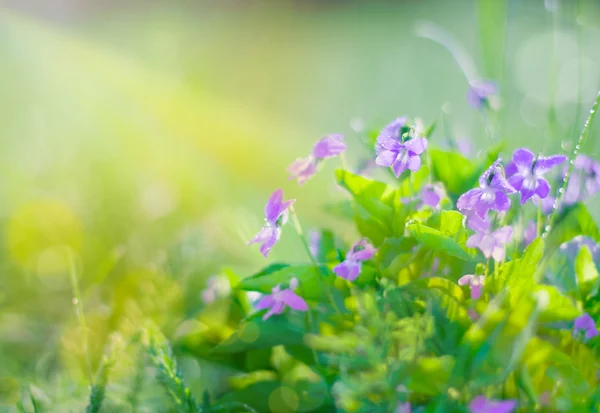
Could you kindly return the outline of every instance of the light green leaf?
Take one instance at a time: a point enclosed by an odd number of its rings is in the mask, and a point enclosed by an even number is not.
[[[438,252],[443,253],[467,262],[474,262],[475,260],[463,247],[453,239],[441,233],[440,231],[419,223],[411,223],[406,226],[410,234],[428,249]]]

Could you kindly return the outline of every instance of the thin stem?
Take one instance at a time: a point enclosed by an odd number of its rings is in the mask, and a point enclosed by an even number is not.
[[[291,218],[295,228],[298,235],[311,261],[316,268],[321,274],[321,268],[315,258],[311,251],[309,246],[303,234],[303,230],[293,206],[289,207]],[[325,288],[326,292],[330,301],[337,312],[341,315],[341,312],[337,306],[329,288]]]
[[[79,287],[77,275],[72,252],[68,246],[66,249],[66,253],[69,265],[69,272],[73,293],[73,304],[75,305],[76,313],[82,334],[82,345],[86,361],[88,377],[90,385],[94,385],[94,379],[89,351],[87,329]]]
[[[538,205],[537,212],[536,231],[536,238],[541,236],[543,228],[543,222],[542,209],[541,202],[539,202]]]
[[[569,181],[569,180],[574,168],[575,160],[579,153],[584,142],[588,135],[590,130],[600,103],[600,91],[599,91],[593,106],[585,123],[582,131],[573,152],[572,157],[569,162],[569,167],[563,179],[563,184],[553,205],[553,211],[549,219],[548,225],[546,227],[542,237],[546,238],[552,227],[556,218],[557,211],[566,191]]]

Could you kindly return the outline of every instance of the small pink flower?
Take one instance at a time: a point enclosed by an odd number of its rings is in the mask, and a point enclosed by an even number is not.
[[[281,290],[279,284],[272,289],[272,294],[264,296],[258,303],[255,308],[258,310],[269,309],[269,311],[264,314],[263,319],[264,321],[273,315],[283,313],[286,306],[287,306],[294,310],[303,311],[307,311],[308,307],[303,298],[297,295],[294,291],[298,287],[298,282],[296,278],[292,278],[289,284],[289,288]]]

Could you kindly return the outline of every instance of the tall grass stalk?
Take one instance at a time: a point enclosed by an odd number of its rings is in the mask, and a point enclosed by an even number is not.
[[[200,410],[197,406],[196,401],[189,388],[185,384],[181,372],[178,367],[177,363],[173,356],[171,348],[168,341],[160,331],[153,323],[149,322],[144,331],[143,341],[152,362],[157,370],[157,377],[170,396],[176,407],[178,413],[195,413]]]
[[[115,345],[119,336],[116,335],[111,336],[109,345],[105,355],[102,358],[96,377],[95,384],[92,386],[89,403],[86,409],[86,413],[99,413],[105,398],[106,389],[108,382],[110,372],[116,360],[116,352]]]
[[[599,90],[595,101],[576,144],[569,162],[569,167],[563,179],[563,182],[553,206],[553,211],[550,217],[544,232],[543,237],[546,238],[551,230],[557,215],[558,209],[566,191],[569,181],[569,180],[574,168],[575,161],[589,133],[595,118],[596,113],[600,105],[600,92]]]
[[[144,378],[144,371],[146,359],[146,355],[143,346],[139,351],[137,357],[135,368],[135,374],[133,380],[132,387],[127,399],[131,408],[132,413],[136,413],[138,409],[138,403],[139,395],[142,389]]]
[[[72,251],[70,247],[66,247],[66,253],[68,261],[70,280],[73,292],[73,303],[75,307],[75,311],[82,334],[82,346],[86,362],[88,379],[91,386],[94,386],[94,381],[88,342],[88,335],[83,306],[77,275],[77,271],[75,265]]]

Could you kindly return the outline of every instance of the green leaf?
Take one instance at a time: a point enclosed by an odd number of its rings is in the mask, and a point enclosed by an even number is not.
[[[438,252],[443,253],[467,262],[474,262],[475,260],[463,247],[453,239],[441,233],[440,231],[419,223],[411,223],[406,226],[410,234],[428,249]]]
[[[581,204],[577,204],[565,208],[558,217],[553,227],[550,231],[547,238],[547,253],[551,253],[563,243],[570,240],[576,236],[580,235],[587,236],[597,241],[600,241],[600,232],[593,218],[590,214],[585,206]]]
[[[324,265],[317,267],[313,265],[293,265],[283,266],[280,264],[273,264],[258,273],[244,279],[238,284],[237,288],[242,290],[255,291],[267,294],[271,293],[272,289],[280,283],[284,289],[293,277],[299,281],[299,287],[296,292],[304,298],[318,300],[324,299],[327,297],[325,293],[323,283],[332,283],[334,277],[328,267]]]
[[[541,322],[571,321],[580,314],[580,312],[575,305],[572,299],[562,294],[556,287],[549,285],[541,285],[534,288],[535,293],[543,292],[548,298],[548,305],[541,310],[540,319]]]
[[[240,324],[239,328],[227,339],[212,349],[212,354],[224,354],[244,352],[253,349],[269,348],[278,345],[297,345],[303,343],[305,331],[299,327],[291,325],[287,317],[279,315],[271,317],[265,321],[257,315],[253,318]]]
[[[455,200],[462,194],[472,188],[475,184],[480,174],[480,170],[477,165],[467,158],[456,152],[449,152],[436,149],[428,149],[428,155],[431,159],[431,173],[434,180],[442,182],[451,197]]]
[[[415,392],[431,396],[439,394],[443,392],[447,386],[455,361],[452,356],[447,355],[440,357],[422,357],[407,371],[408,377],[406,385],[409,390]]]
[[[398,238],[387,238],[378,250],[377,258],[379,269],[382,275],[389,278],[395,278],[399,271],[407,267],[414,261],[415,255],[413,249],[417,244],[416,239],[404,237]]]
[[[575,273],[577,277],[578,288],[581,295],[581,297],[586,297],[593,291],[598,279],[598,271],[593,259],[593,257],[589,249],[585,244],[580,249],[575,260]],[[597,294],[597,286],[595,291]]]
[[[352,202],[349,200],[343,200],[334,202],[323,205],[324,210],[332,215],[345,219],[353,219],[354,215],[354,211],[352,206]]]
[[[361,176],[353,174],[347,171],[339,169],[335,171],[338,184],[347,190],[353,196],[354,200],[366,210],[373,217],[383,222],[388,222],[392,212],[396,193],[394,189],[386,184],[381,182],[371,180]]]

